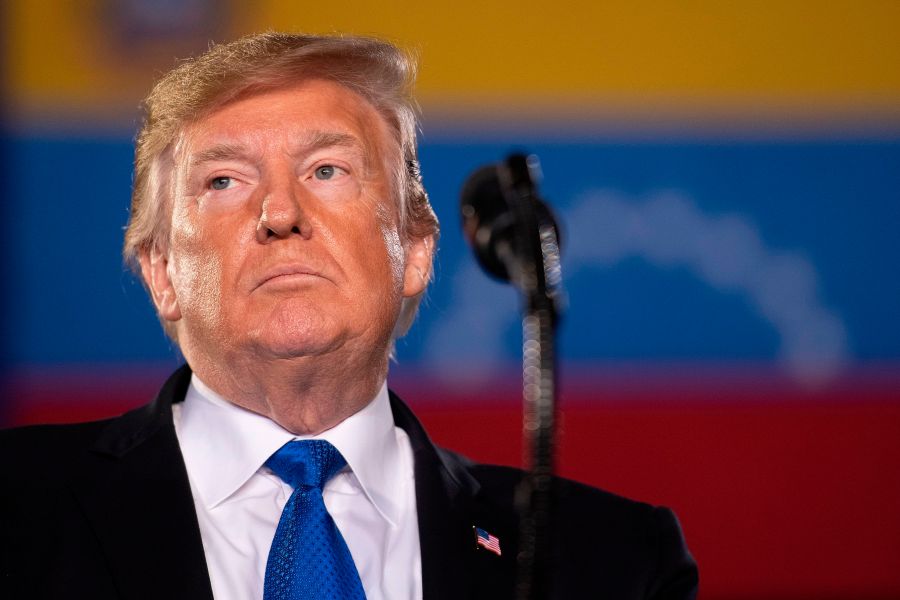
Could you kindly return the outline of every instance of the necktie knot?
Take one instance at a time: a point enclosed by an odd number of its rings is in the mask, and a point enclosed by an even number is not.
[[[276,475],[295,489],[303,487],[322,489],[326,482],[346,465],[345,459],[333,445],[324,440],[295,440],[284,445],[267,460],[265,465],[273,471]]]

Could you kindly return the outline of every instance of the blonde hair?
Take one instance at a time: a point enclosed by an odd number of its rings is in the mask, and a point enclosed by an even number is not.
[[[388,125],[399,150],[399,159],[393,171],[393,190],[398,197],[401,236],[403,241],[430,236],[438,239],[439,225],[421,180],[417,154],[417,106],[412,94],[416,68],[414,59],[392,44],[373,38],[349,36],[322,36],[268,32],[244,37],[230,43],[214,45],[202,55],[185,61],[159,79],[144,103],[145,120],[136,138],[134,181],[129,222],[126,228],[123,253],[126,263],[140,275],[140,256],[155,249],[164,253],[168,250],[171,217],[173,154],[176,140],[185,127],[239,97],[285,87],[309,79],[325,79],[346,87],[371,103]],[[421,299],[421,295],[404,300],[393,337],[403,335],[412,323]],[[174,328],[163,322],[166,332],[175,340]]]

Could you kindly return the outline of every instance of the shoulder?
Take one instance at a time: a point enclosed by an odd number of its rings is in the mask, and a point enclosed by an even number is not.
[[[595,521],[598,517],[617,522],[628,521],[641,521],[654,518],[652,513],[659,512],[660,508],[566,478],[556,477],[554,481],[555,491],[554,497],[558,505],[577,514],[584,510],[592,511]],[[500,505],[507,505],[513,501],[516,488],[526,475],[522,469],[506,466],[477,463],[455,452],[440,448],[438,450],[445,464],[453,465],[452,469],[467,472],[479,485],[479,495]]]
[[[112,419],[70,424],[33,425],[0,430],[0,448],[7,450],[25,449],[41,453],[45,452],[44,448],[59,445],[72,445],[81,446],[89,444]]]
[[[3,468],[0,479],[41,478],[64,480],[67,474],[84,466],[86,458],[90,456],[95,466],[98,460],[122,457],[132,453],[144,459],[146,455],[134,451],[139,448],[153,452],[161,447],[168,451],[177,448],[171,405],[183,399],[190,382],[191,371],[185,364],[172,374],[152,401],[116,417],[84,423],[53,425],[39,425],[0,430],[0,460]]]
[[[119,458],[140,447],[156,447],[145,443],[161,430],[171,430],[171,437],[175,438],[170,403],[158,397],[154,401],[116,417],[84,423],[28,426],[0,431],[0,460],[2,464],[0,483],[20,489],[32,487],[48,489],[64,484],[83,472],[101,468],[112,458]]]
[[[45,485],[64,479],[85,454],[89,451],[111,420],[104,420],[77,424],[55,425],[40,425],[0,430],[0,455],[2,462],[2,478],[12,485],[29,481]]]
[[[679,522],[673,512],[668,508],[634,500],[565,478],[554,478],[552,524],[555,552],[561,563],[569,593],[576,595],[594,580],[601,581],[606,590],[621,590],[620,597],[630,597],[632,586],[642,589],[641,598],[692,598],[697,585],[697,568],[685,542]],[[518,468],[475,463],[455,453],[441,449],[440,453],[444,462],[469,474],[478,484],[478,503],[486,519],[503,529],[502,521],[490,515],[506,515],[506,527],[517,527],[517,523],[508,516],[514,514],[516,488],[526,475]],[[586,581],[579,580],[583,574],[590,574]]]

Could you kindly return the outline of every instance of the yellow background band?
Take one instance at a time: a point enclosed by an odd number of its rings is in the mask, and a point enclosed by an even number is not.
[[[734,2],[721,1],[643,2],[554,2],[549,0],[494,3],[484,0],[427,3],[387,0],[359,3],[316,3],[276,0],[255,1],[252,7],[238,2],[210,2],[220,23],[170,44],[132,46],[109,16],[114,2],[99,0],[7,0],[3,24],[8,94],[14,108],[31,111],[133,109],[159,73],[173,66],[175,57],[201,52],[211,38],[218,41],[269,28],[318,32],[342,31],[383,36],[417,52],[422,63],[418,89],[424,104],[501,104],[510,98],[538,105],[553,102],[585,107],[600,102],[626,110],[629,106],[664,107],[697,104],[741,107],[782,106],[793,112],[809,102],[839,110],[900,112],[900,1]]]

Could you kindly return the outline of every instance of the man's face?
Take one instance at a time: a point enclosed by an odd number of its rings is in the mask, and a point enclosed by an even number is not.
[[[162,318],[176,323],[180,344],[190,362],[193,354],[218,363],[252,357],[267,359],[319,355],[340,351],[386,353],[402,298],[423,292],[430,262],[422,259],[429,252],[425,241],[405,245],[398,233],[398,212],[388,165],[399,159],[385,121],[368,102],[342,86],[322,80],[310,80],[294,86],[244,97],[225,106],[187,127],[176,147],[170,245],[166,254],[142,257],[142,265]]]

